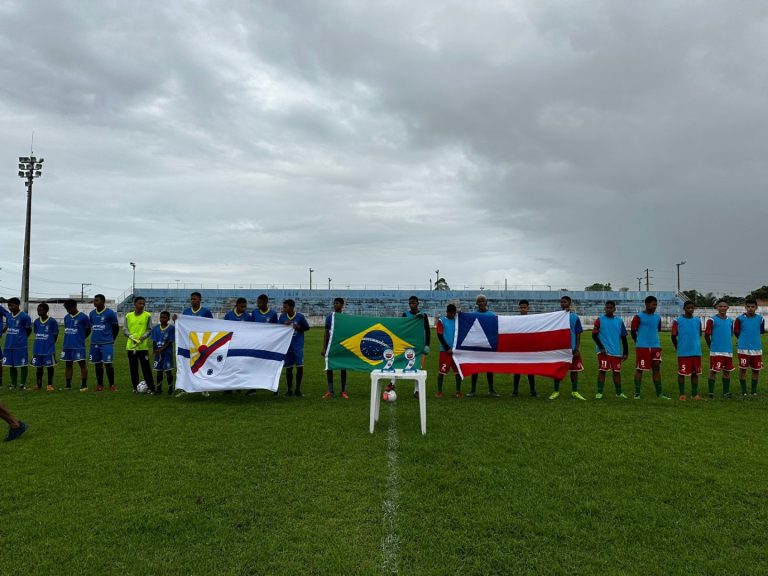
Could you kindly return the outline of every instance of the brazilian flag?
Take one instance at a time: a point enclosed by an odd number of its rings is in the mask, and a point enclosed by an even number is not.
[[[366,317],[334,313],[331,328],[330,340],[326,354],[326,369],[335,370],[342,369],[365,372],[369,372],[384,367],[384,350],[393,350],[395,358],[392,368],[404,368],[408,363],[404,355],[406,350],[412,349],[417,354],[413,368],[420,368],[422,354],[425,343],[424,320],[420,317],[386,318]]]

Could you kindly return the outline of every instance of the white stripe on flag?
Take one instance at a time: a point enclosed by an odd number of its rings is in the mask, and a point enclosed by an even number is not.
[[[466,351],[458,349],[453,352],[454,359],[457,364],[524,364],[547,363],[557,363],[566,362],[571,363],[573,357],[573,353],[571,349],[565,349],[536,352],[488,352]]]
[[[521,316],[498,316],[498,326],[499,334],[535,333],[553,331],[557,330],[570,329],[570,325],[569,312],[565,311]]]

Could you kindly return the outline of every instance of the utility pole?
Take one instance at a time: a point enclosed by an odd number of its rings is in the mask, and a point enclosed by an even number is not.
[[[680,269],[681,266],[686,264],[686,260],[685,262],[684,260],[679,263],[676,264],[677,268],[677,292],[680,293],[681,291]]]
[[[653,270],[646,268],[645,270],[646,290],[646,291],[650,291],[650,281],[652,278],[649,273],[654,271]]]
[[[83,304],[84,302],[84,288],[85,286],[89,286],[93,285],[90,283],[81,283],[81,299],[80,303]]]
[[[642,291],[641,284],[643,278],[641,277],[636,277],[636,278],[638,282],[638,291]]]
[[[34,156],[28,157],[19,157],[18,172],[19,177],[26,179],[27,195],[24,248],[22,281],[21,292],[21,306],[24,311],[28,311],[29,303],[29,279],[30,257],[31,225],[32,188],[34,179],[41,177],[43,158],[38,159]]]
[[[314,271],[315,270],[310,267],[309,270],[309,290],[312,290],[312,275]]]

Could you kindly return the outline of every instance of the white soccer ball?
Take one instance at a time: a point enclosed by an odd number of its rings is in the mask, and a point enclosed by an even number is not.
[[[139,393],[144,394],[149,392],[149,388],[145,381],[141,381],[137,386],[137,390]]]
[[[395,402],[397,398],[397,394],[395,390],[389,390],[391,391],[385,393],[385,400],[388,402]]]

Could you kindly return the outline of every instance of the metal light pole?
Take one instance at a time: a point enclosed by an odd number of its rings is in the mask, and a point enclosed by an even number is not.
[[[81,283],[81,299],[80,303],[83,304],[84,302],[84,288],[85,286],[89,286],[93,285],[90,283]]]
[[[641,277],[636,277],[636,278],[638,282],[638,291],[642,291],[641,284],[643,278]]]
[[[136,268],[136,263],[132,262],[129,263],[133,270],[132,291],[132,295],[131,293],[132,298],[135,298],[135,288]]]
[[[312,288],[312,275],[315,269],[309,268],[309,290],[313,289]]]
[[[682,262],[676,264],[677,268],[677,292],[680,294],[681,290],[680,267],[686,264],[686,261],[680,261]]]
[[[332,278],[330,277],[328,277],[328,287],[329,291],[331,290],[331,286]]]
[[[19,157],[18,172],[19,177],[26,179],[27,195],[25,233],[23,264],[22,282],[21,291],[21,303],[23,311],[28,311],[29,299],[29,278],[30,256],[31,220],[32,187],[34,179],[41,177],[43,158],[38,159],[33,156],[28,157]]]

